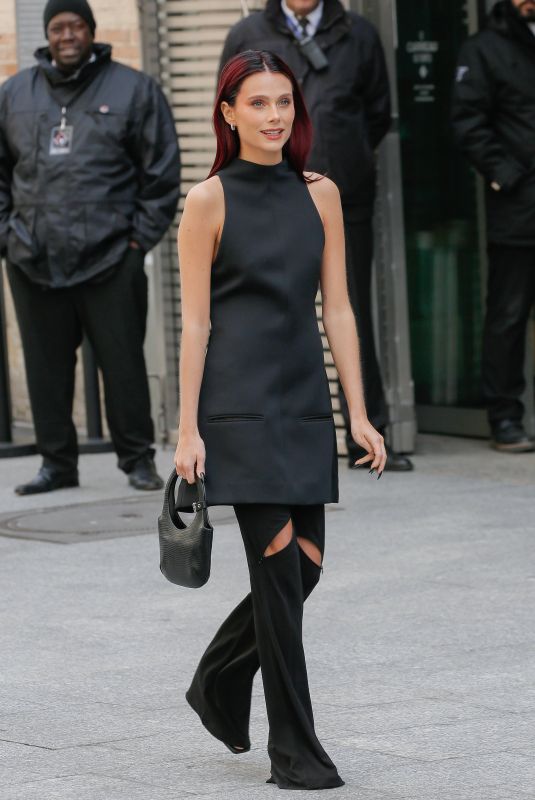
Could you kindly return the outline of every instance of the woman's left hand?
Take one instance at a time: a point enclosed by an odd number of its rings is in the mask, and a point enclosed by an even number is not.
[[[387,457],[383,436],[371,425],[367,418],[352,422],[351,429],[351,433],[354,440],[358,445],[367,451],[367,454],[355,462],[355,466],[360,466],[366,464],[370,464],[370,472],[378,471],[377,477],[380,478],[385,468]]]

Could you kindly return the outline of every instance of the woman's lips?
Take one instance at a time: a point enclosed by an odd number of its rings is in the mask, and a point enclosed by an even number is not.
[[[281,138],[284,129],[265,129],[260,132],[269,139],[275,140]]]

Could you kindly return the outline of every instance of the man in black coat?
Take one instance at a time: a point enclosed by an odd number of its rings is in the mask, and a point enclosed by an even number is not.
[[[87,0],[49,0],[43,15],[49,46],[36,51],[37,65],[14,76],[0,88],[0,253],[7,255],[8,275],[20,328],[37,443],[44,462],[36,478],[14,490],[21,495],[78,485],[76,430],[72,422],[75,352],[85,331],[93,347],[104,378],[107,417],[120,468],[128,474],[130,484],[139,489],[156,489],[163,486],[154,466],[153,429],[143,348],[147,310],[147,280],[144,270],[144,254],[158,243],[174,217],[179,195],[180,161],[174,124],[168,104],[156,83],[148,76],[111,60],[111,46],[94,43],[95,21]]]
[[[521,396],[525,388],[524,371],[526,328],[535,294],[535,0],[502,0],[493,7],[484,29],[466,41],[460,52],[454,89],[452,116],[454,132],[459,145],[484,179],[486,188],[489,274],[486,318],[484,331],[482,371],[484,397],[487,405],[493,446],[500,451],[523,452],[534,450],[534,444],[526,435],[522,422],[524,411]]]
[[[371,308],[371,275],[373,256],[373,215],[376,176],[374,151],[388,131],[391,121],[388,79],[382,47],[376,29],[361,16],[345,10],[339,0],[268,0],[264,11],[251,13],[230,30],[223,49],[221,67],[231,56],[248,49],[261,49],[275,52],[291,67],[302,87],[314,128],[314,142],[307,166],[310,170],[327,174],[337,185],[341,193],[346,233],[346,249],[349,292],[358,323],[366,404],[371,423],[382,433],[388,423],[388,414],[374,342]],[[340,401],[346,427],[346,437],[350,466],[362,454],[353,441],[347,404],[340,386]],[[411,470],[413,465],[406,457],[389,452],[386,470]]]

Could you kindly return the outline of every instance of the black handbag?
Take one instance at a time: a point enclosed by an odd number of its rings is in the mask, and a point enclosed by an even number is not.
[[[208,580],[210,573],[213,530],[208,517],[204,481],[202,477],[196,476],[196,484],[189,484],[183,478],[179,486],[177,499],[175,501],[175,487],[179,477],[174,469],[166,483],[162,513],[158,519],[160,554],[160,571],[170,582],[184,587],[195,588],[203,586]],[[179,514],[179,510],[195,512],[195,516],[188,526],[184,523]]]

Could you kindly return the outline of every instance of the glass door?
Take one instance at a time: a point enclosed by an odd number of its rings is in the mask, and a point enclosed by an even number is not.
[[[419,429],[424,431],[487,436],[488,429],[481,399],[480,362],[485,289],[484,224],[483,196],[477,175],[454,147],[449,120],[452,84],[458,51],[463,40],[476,29],[482,9],[479,0],[397,0],[397,69],[399,116],[412,364]]]

